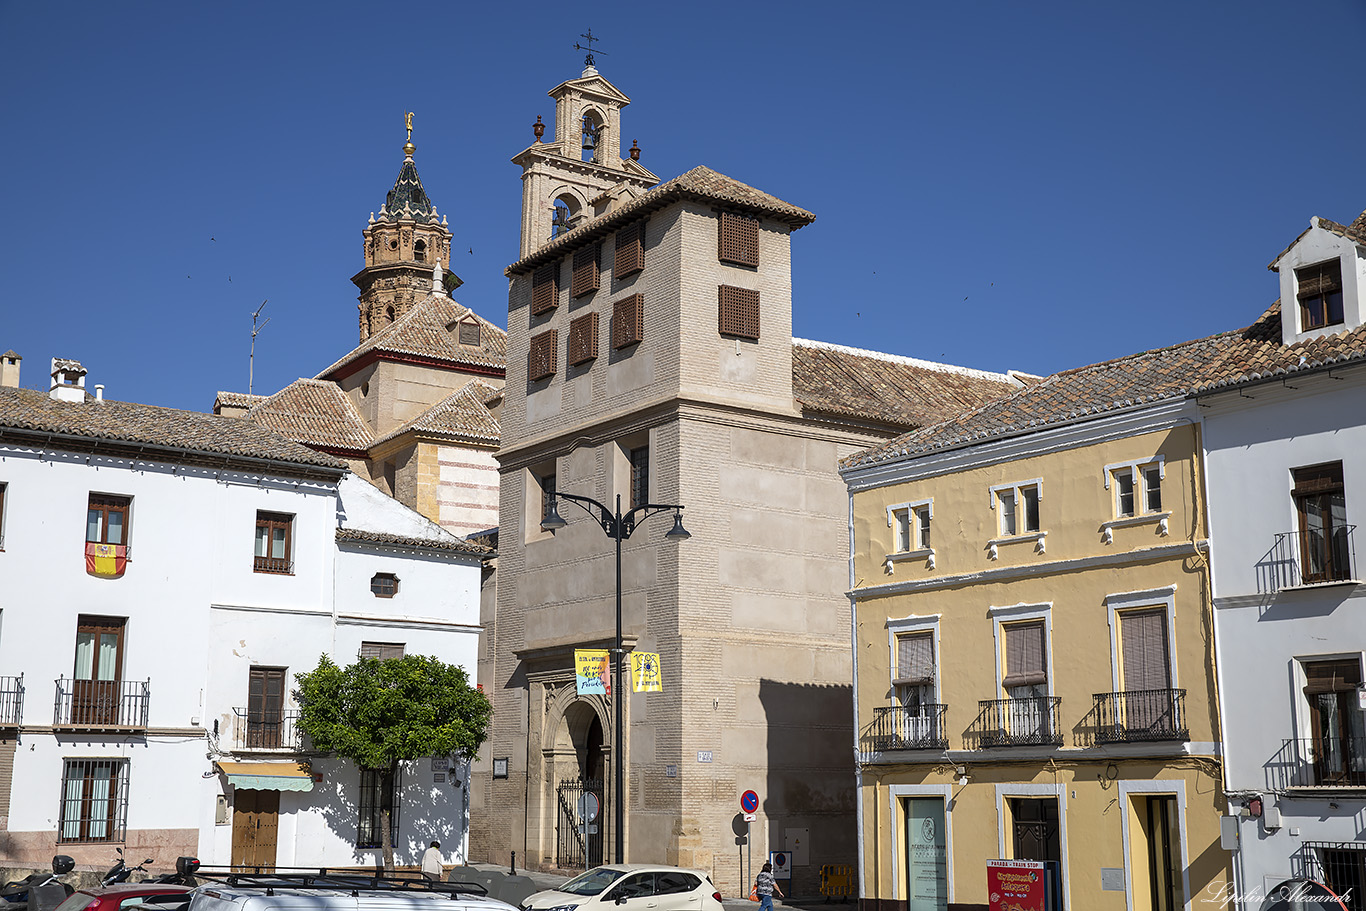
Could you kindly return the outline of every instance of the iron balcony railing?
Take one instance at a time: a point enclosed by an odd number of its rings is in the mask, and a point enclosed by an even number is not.
[[[947,705],[937,704],[923,704],[917,707],[895,706],[874,708],[873,721],[866,733],[867,746],[874,751],[935,748],[947,750],[947,740],[945,728]]]
[[[282,574],[293,574],[293,562],[288,558],[280,558],[264,556],[254,556],[254,572]]]
[[[234,743],[237,750],[296,751],[302,749],[301,734],[296,725],[299,715],[298,709],[283,709],[252,712],[242,707],[234,707]]]
[[[150,681],[108,681],[59,678],[56,682],[56,693],[54,711],[54,725],[67,727],[144,728],[148,726],[148,710],[150,698]]]
[[[1183,741],[1189,739],[1184,710],[1185,689],[1155,689],[1095,694],[1096,743],[1112,743],[1158,741]]]
[[[1284,747],[1279,757],[1277,786],[1288,788],[1366,788],[1366,737],[1345,735],[1306,738],[1284,741]]]
[[[1030,696],[1018,698],[979,701],[980,710],[977,726],[979,744],[983,747],[1028,745],[1061,745],[1063,741],[1060,720],[1060,696]]]
[[[0,726],[15,727],[22,723],[24,694],[23,674],[16,676],[0,677]]]
[[[1276,534],[1273,546],[1256,565],[1259,593],[1273,593],[1288,587],[1346,581],[1354,579],[1354,525],[1342,525],[1325,529],[1299,530]]]

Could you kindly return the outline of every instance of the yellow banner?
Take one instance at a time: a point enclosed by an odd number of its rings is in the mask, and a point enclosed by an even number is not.
[[[605,649],[574,649],[577,695],[610,695],[609,668],[609,651]]]
[[[663,692],[660,666],[660,657],[658,653],[633,652],[631,658],[633,686],[635,692]]]

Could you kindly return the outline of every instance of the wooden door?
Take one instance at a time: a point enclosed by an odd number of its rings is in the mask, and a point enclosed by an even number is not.
[[[124,623],[122,618],[101,617],[81,615],[78,620],[71,721],[76,724],[95,725],[115,725],[120,723],[121,681]]]
[[[231,863],[234,870],[244,871],[261,870],[273,870],[276,858],[279,804],[279,791],[234,789],[234,796]]]

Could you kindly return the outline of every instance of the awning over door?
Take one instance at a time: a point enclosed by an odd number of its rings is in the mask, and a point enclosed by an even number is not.
[[[307,764],[295,762],[242,762],[220,761],[215,764],[234,787],[245,790],[311,791],[313,786],[313,776],[310,768]]]

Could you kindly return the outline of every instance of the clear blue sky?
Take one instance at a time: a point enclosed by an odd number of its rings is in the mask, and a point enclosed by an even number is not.
[[[1366,47],[1366,4],[1362,0],[1081,2],[607,4],[146,2],[53,4],[0,0],[0,171],[4,176],[0,345],[24,355],[24,386],[44,385],[50,356],[80,358],[111,398],[209,410],[216,390],[246,390],[251,311],[267,297],[270,322],[257,341],[256,392],[316,373],[357,343],[356,291],[348,278],[362,267],[361,231],[399,172],[405,110],[415,110],[416,164],[431,198],[450,221],[460,301],[500,325],[506,322],[506,265],[518,257],[520,170],[507,160],[531,142],[535,115],[553,120],[548,90],[583,69],[573,44],[589,26],[602,40],[599,70],[634,100],[623,116],[623,140],[639,140],[644,164],[665,180],[701,163],[816,212],[816,223],[794,234],[794,329],[800,336],[994,370],[1055,371],[1249,324],[1277,295],[1266,264],[1317,215],[1348,222],[1366,207],[1366,128],[1358,66]]]

